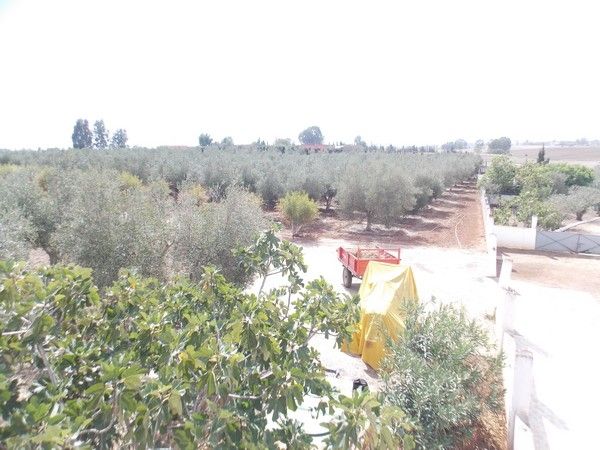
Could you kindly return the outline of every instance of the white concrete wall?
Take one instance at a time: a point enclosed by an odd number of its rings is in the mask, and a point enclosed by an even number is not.
[[[517,341],[514,326],[517,295],[511,288],[512,258],[503,257],[502,266],[498,284],[502,293],[496,314],[496,330],[498,342],[504,357],[503,377],[505,392],[505,409],[507,428],[507,441],[508,450],[527,450],[536,448],[534,444],[530,421],[530,413],[532,400],[533,380],[532,370],[533,362],[533,353]]]
[[[484,227],[486,246],[488,256],[486,264],[486,272],[489,277],[497,277],[497,238],[494,232],[494,222],[491,214],[491,210],[485,190],[480,190],[480,203],[482,210],[482,216]]]
[[[536,235],[536,228],[515,227],[498,225],[494,225],[494,233],[497,238],[497,245],[500,247],[504,247],[514,249],[533,250],[535,249]]]

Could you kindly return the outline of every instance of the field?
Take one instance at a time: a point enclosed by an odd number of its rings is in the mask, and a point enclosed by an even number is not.
[[[589,146],[581,147],[559,147],[545,146],[545,156],[550,159],[550,162],[561,162],[581,164],[590,167],[594,167],[600,165],[600,147],[593,147]],[[511,157],[514,162],[520,164],[527,162],[535,162],[541,146],[514,146],[510,152]],[[488,154],[482,154],[483,159],[489,162],[496,155]]]

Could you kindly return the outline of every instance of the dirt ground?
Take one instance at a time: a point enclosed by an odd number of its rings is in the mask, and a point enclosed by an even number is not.
[[[596,296],[600,299],[600,256],[584,255],[572,255],[564,253],[525,251],[501,249],[499,253],[511,257],[513,261],[512,279],[536,283],[548,287],[569,289],[589,293]]]
[[[302,230],[302,237],[292,239],[300,244],[315,243],[326,239],[348,241],[359,247],[374,243],[385,245],[415,245],[433,246],[446,248],[485,249],[484,233],[476,181],[469,181],[458,185],[446,191],[420,212],[405,216],[395,225],[389,228],[374,223],[372,232],[365,231],[365,221],[343,218],[336,210],[320,215],[316,221]],[[286,229],[282,233],[282,238],[291,239],[290,231]],[[274,219],[281,220],[281,216],[277,212],[270,214]]]
[[[595,213],[588,213],[583,216],[583,222],[578,225],[572,227],[564,231],[576,232],[586,234],[593,234],[600,235],[600,218]],[[572,220],[565,222],[573,224],[579,223],[574,217],[570,219]]]
[[[564,162],[581,164],[590,167],[594,167],[600,164],[600,147],[553,147],[545,146],[545,156],[550,159],[550,162]],[[541,146],[520,146],[518,147],[513,147],[510,152],[511,157],[515,163],[535,162]],[[488,154],[482,154],[483,159],[489,162],[496,155]]]

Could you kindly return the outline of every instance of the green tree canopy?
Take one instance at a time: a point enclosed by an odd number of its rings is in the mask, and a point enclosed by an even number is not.
[[[199,145],[203,147],[204,147],[208,146],[212,144],[213,140],[209,134],[203,133],[199,136]]]
[[[505,153],[509,153],[512,145],[510,138],[506,137],[501,137],[492,140],[489,142],[488,147],[490,153],[496,153],[500,154]]]
[[[550,201],[553,206],[564,214],[575,214],[576,220],[581,221],[588,209],[598,207],[600,204],[600,190],[594,187],[580,186],[573,186],[567,195],[557,195],[552,197]]]
[[[488,192],[496,194],[513,194],[518,192],[518,187],[516,182],[517,168],[508,156],[499,156],[493,158],[492,162],[487,169],[485,174],[480,181],[480,185],[486,188]]]
[[[298,137],[301,143],[307,145],[311,145],[322,144],[324,138],[320,129],[318,126],[311,126],[301,132]]]
[[[359,147],[363,147],[363,148],[367,147],[367,143],[364,141],[360,135],[359,135],[355,137],[354,141],[354,145],[358,146]]]
[[[229,136],[225,137],[224,137],[221,142],[221,145],[229,147],[233,146],[234,144],[233,138]]]

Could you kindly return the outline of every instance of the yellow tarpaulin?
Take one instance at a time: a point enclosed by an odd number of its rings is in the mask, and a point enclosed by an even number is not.
[[[390,264],[372,261],[367,266],[359,292],[361,311],[360,329],[355,333],[349,346],[345,346],[350,353],[360,355],[363,361],[373,368],[377,370],[383,357],[387,335],[395,340],[404,328],[404,319],[403,304],[407,301],[418,301],[418,294],[412,270],[409,266]]]

